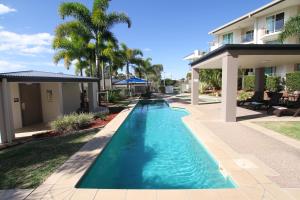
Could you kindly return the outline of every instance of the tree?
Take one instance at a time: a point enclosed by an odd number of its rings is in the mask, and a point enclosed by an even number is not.
[[[186,80],[191,80],[192,76],[191,72],[188,72],[186,75]]]
[[[67,2],[61,3],[59,9],[59,13],[62,19],[69,17],[73,18],[73,22],[77,22],[81,24],[82,28],[89,32],[95,45],[95,66],[97,73],[98,78],[100,78],[100,61],[103,68],[103,61],[101,60],[101,56],[103,53],[103,44],[108,40],[118,41],[110,30],[113,26],[119,23],[126,23],[130,28],[131,22],[129,18],[126,14],[122,13],[114,12],[108,13],[107,11],[109,7],[109,0],[94,0],[93,7],[91,11],[84,5],[78,2]],[[100,82],[98,82],[98,92],[100,92],[100,86]],[[68,21],[63,24],[69,23]],[[99,100],[100,98],[100,93],[99,94]]]
[[[119,50],[118,45],[113,42],[108,41],[106,47],[103,52],[103,56],[104,55],[106,60],[107,60],[108,65],[108,69],[110,78],[110,88],[112,88],[112,78],[113,74],[116,74],[118,70],[122,68],[125,65],[122,58],[122,54]]]
[[[295,17],[292,17],[285,23],[284,30],[280,33],[279,38],[279,40],[283,42],[285,40],[290,37],[298,37],[299,40],[300,38],[300,15],[299,15]]]
[[[61,25],[56,28],[55,35],[52,46],[57,51],[53,58],[55,64],[56,63],[57,64],[60,60],[64,60],[64,65],[68,70],[71,64],[74,60],[80,61],[85,58],[86,52],[87,50],[90,37],[89,33],[85,31],[82,27],[80,23],[76,22],[72,21],[74,22],[69,22]]]
[[[122,43],[121,45],[121,49],[120,51],[122,55],[122,58],[124,62],[126,67],[126,71],[127,79],[129,79],[130,69],[130,65],[132,68],[135,64],[136,65],[142,64],[143,60],[141,57],[143,55],[142,51],[138,49],[134,49],[128,48],[126,44]],[[127,84],[127,88],[129,88],[128,82]]]
[[[222,70],[218,69],[203,69],[199,71],[199,73],[201,78],[201,82],[205,82],[206,83],[211,87],[214,89],[212,90],[220,89],[222,84]]]
[[[134,68],[136,76],[137,76],[140,78],[145,78],[147,81],[147,86],[149,82],[150,81],[158,86],[159,86],[161,78],[161,73],[163,70],[163,66],[159,64],[154,65],[151,63],[152,59],[150,58],[148,58],[144,60],[138,65]]]

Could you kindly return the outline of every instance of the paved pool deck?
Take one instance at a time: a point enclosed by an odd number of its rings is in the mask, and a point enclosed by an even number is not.
[[[262,133],[259,128],[253,129],[246,123],[251,123],[252,117],[243,117],[246,115],[252,116],[258,114],[238,109],[238,113],[242,120],[237,123],[224,123],[219,120],[219,104],[212,104],[195,106],[185,103],[172,101],[171,106],[186,108],[191,114],[183,118],[183,122],[190,128],[193,133],[203,144],[218,162],[222,171],[230,176],[239,187],[232,189],[181,190],[114,190],[92,189],[76,189],[75,186],[85,172],[103,149],[131,111],[132,107],[122,112],[103,129],[88,143],[79,151],[75,154],[57,170],[40,186],[34,190],[27,193],[26,199],[83,199],[92,200],[96,199],[105,200],[145,200],[161,200],[165,199],[178,200],[197,200],[201,199],[210,200],[228,200],[232,199],[259,200],[293,200],[300,199],[297,178],[291,182],[287,181],[291,172],[297,177],[300,170],[294,173],[295,165],[298,167],[297,163],[291,163],[291,159],[299,159],[299,152],[298,143],[281,137],[277,138],[271,135],[275,133]],[[274,159],[278,155],[277,160],[282,161],[278,166]],[[5,191],[0,191],[0,195],[5,195]],[[284,170],[285,165],[290,168]]]

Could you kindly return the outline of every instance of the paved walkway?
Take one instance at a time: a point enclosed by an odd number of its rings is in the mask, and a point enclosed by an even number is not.
[[[277,172],[280,176],[276,176],[268,177],[282,187],[287,188],[300,188],[300,150],[257,131],[253,129],[238,123],[207,122],[204,122],[204,125],[213,130],[213,132],[236,151],[242,154],[252,154],[262,161]]]

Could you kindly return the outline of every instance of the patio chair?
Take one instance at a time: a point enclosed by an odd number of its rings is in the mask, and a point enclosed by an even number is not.
[[[296,109],[289,108],[278,106],[273,107],[274,109],[273,114],[277,116],[278,117],[285,116],[289,116],[298,117],[300,114],[300,108]]]
[[[281,99],[283,95],[283,93],[274,92],[270,92],[269,94],[268,92],[268,95],[270,99],[271,100],[267,101],[266,105],[267,109],[267,113],[269,114],[273,113],[274,109],[274,107],[278,106],[282,106],[281,101]]]

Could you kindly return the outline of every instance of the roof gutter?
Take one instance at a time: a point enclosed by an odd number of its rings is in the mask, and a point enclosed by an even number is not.
[[[210,59],[223,53],[228,52],[234,55],[238,54],[241,55],[249,55],[250,50],[252,53],[251,55],[255,55],[253,52],[256,53],[259,51],[264,53],[263,55],[273,55],[274,51],[279,51],[282,55],[283,53],[281,52],[288,51],[294,51],[300,54],[300,45],[298,44],[247,44],[249,45],[241,44],[226,44],[213,51],[212,51],[195,61],[189,64],[193,67],[198,64]],[[246,50],[248,53],[244,54]],[[260,52],[259,55],[262,55]],[[273,54],[268,54],[268,53],[272,53]]]
[[[265,5],[267,6],[263,6],[263,7],[251,12],[248,14],[239,18],[238,19],[228,23],[229,24],[225,24],[225,25],[218,28],[208,33],[210,34],[214,34],[219,31],[228,27],[244,20],[250,18],[259,13],[270,8],[279,4],[285,1],[286,0],[278,0],[274,2],[270,2],[272,3]]]

